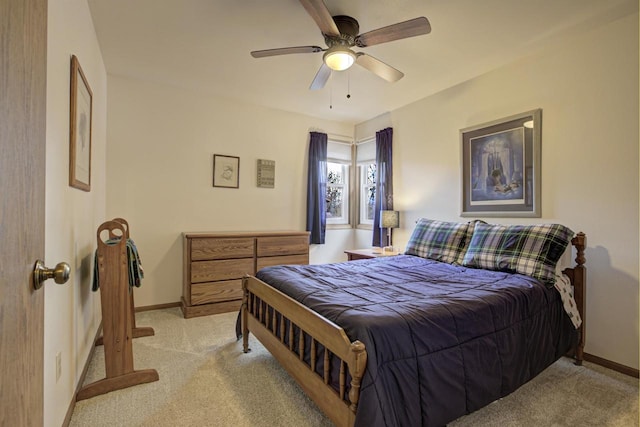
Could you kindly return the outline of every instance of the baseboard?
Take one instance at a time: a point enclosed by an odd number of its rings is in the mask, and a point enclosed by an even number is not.
[[[639,370],[596,356],[588,353],[584,353],[584,360],[604,367],[621,373],[632,377],[639,378]]]
[[[102,320],[101,320],[94,337],[90,351],[85,362],[84,367],[81,374],[75,390],[63,423],[61,427],[68,427],[70,423],[75,407],[77,394],[84,384],[90,363],[94,355],[96,347],[95,343],[101,335],[102,331]]]
[[[180,302],[176,302],[172,303],[168,303],[155,305],[138,307],[135,308],[135,312],[141,312],[154,310],[170,308],[179,307],[181,306]]]

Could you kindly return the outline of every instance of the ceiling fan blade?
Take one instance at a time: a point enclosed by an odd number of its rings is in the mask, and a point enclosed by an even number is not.
[[[331,69],[323,62],[322,66],[321,66],[313,80],[310,86],[309,90],[318,90],[323,88],[328,80],[331,74]]]
[[[424,16],[399,23],[384,27],[361,34],[356,37],[355,42],[358,47],[365,47],[388,42],[400,39],[412,37],[430,33],[431,29],[429,21]]]
[[[385,80],[389,82],[395,82],[401,79],[404,75],[402,72],[375,58],[369,55],[362,53],[358,53],[357,55],[356,63]]]
[[[271,49],[254,51],[251,52],[251,56],[255,58],[259,58],[273,56],[289,54],[310,53],[314,53],[323,51],[322,47],[316,46],[299,46],[297,47],[291,47]]]
[[[323,34],[334,36],[339,36],[340,33],[333,19],[331,14],[322,0],[299,0],[308,13],[313,19]]]

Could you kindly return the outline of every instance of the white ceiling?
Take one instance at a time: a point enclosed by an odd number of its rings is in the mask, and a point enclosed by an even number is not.
[[[420,16],[428,17],[432,28],[430,34],[355,50],[365,52],[405,72],[404,78],[395,83],[388,83],[357,65],[345,72],[335,72],[323,90],[311,92],[308,88],[322,61],[322,53],[287,55],[256,59],[250,56],[250,51],[283,47],[307,45],[325,46],[322,34],[298,0],[88,0],[108,73],[173,85],[260,105],[353,124],[372,118],[489,71],[533,52],[561,38],[571,37],[638,11],[638,0],[352,0],[346,1],[324,0],[332,15],[350,15],[359,21],[361,33]]]

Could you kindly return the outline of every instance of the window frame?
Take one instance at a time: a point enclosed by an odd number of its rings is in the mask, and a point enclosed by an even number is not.
[[[338,159],[327,157],[327,180],[326,184],[328,192],[330,187],[339,187],[343,189],[343,210],[342,215],[338,218],[332,218],[326,217],[326,227],[329,229],[333,229],[352,228],[351,209],[352,202],[351,204],[352,193],[351,189],[352,185],[352,175],[351,177],[352,162],[345,160]],[[342,165],[344,176],[344,184],[330,184],[328,178],[329,168],[329,164],[335,164]]]
[[[375,193],[375,189],[377,178],[377,169],[376,172],[376,179],[372,185],[366,185],[367,178],[366,176],[369,165],[377,166],[375,159],[373,160],[362,161],[357,164],[358,176],[358,191],[357,198],[358,206],[357,213],[358,211],[357,224],[357,228],[368,229],[372,229],[373,225],[373,218],[370,220],[365,218],[368,205],[366,198],[367,197],[368,187],[373,187]]]
[[[366,215],[367,203],[363,198],[366,191],[363,187],[364,174],[368,165],[372,164],[377,166],[375,155],[375,138],[371,137],[357,141],[328,137],[329,144],[327,156],[327,163],[339,164],[345,167],[345,182],[343,186],[343,215],[339,218],[326,218],[326,229],[357,229],[372,230],[374,221],[363,219]],[[349,151],[338,148],[331,149],[331,144],[338,144],[348,146]],[[361,146],[367,147],[367,144],[374,144],[360,152],[358,151]],[[330,187],[327,168],[327,192]]]
[[[354,221],[357,229],[373,230],[373,220],[369,221],[363,218],[366,214],[366,205],[364,191],[365,191],[363,181],[366,180],[365,171],[366,165],[372,164],[377,165],[376,156],[376,143],[375,136],[371,136],[360,140],[354,143],[354,164],[356,171],[357,186],[356,187],[357,193],[354,197],[354,201],[357,203]],[[376,182],[377,180],[377,170],[376,172]]]

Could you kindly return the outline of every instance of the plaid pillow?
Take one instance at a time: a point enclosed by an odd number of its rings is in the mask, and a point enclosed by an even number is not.
[[[462,263],[465,266],[493,270],[513,272],[530,276],[540,280],[549,286],[553,286],[555,282],[555,268],[558,261],[564,252],[574,233],[568,228],[560,224],[519,225],[508,226],[477,223]]]
[[[419,219],[406,247],[405,254],[418,256],[448,263],[460,263],[462,259],[467,235],[468,223],[458,223],[433,220],[422,218]]]
[[[467,223],[467,229],[465,235],[464,242],[457,259],[454,264],[462,265],[464,257],[468,248],[470,244],[475,227],[475,224],[479,223],[488,224],[484,221],[480,220],[476,219],[477,220],[472,220]]]

